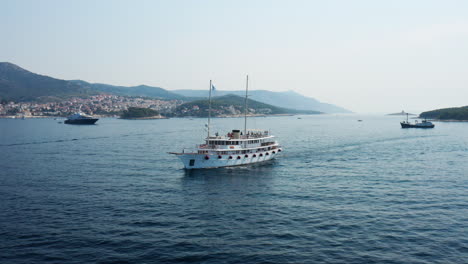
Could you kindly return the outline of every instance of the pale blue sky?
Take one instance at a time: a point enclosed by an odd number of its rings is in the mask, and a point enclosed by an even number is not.
[[[156,1],[47,1],[0,0],[0,61],[9,61],[34,72],[64,79],[76,79],[120,85],[148,84],[169,89],[205,89],[210,78],[220,90],[243,89],[245,74],[250,75],[252,89],[266,89],[276,91],[293,90],[320,100],[342,106],[357,112],[391,112],[403,110],[417,112],[442,107],[468,105],[468,1],[409,1],[331,1],[220,1],[186,1],[178,0]]]

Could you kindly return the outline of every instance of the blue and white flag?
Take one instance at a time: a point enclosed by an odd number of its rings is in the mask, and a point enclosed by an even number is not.
[[[212,91],[215,91],[216,89],[214,85],[212,85]]]

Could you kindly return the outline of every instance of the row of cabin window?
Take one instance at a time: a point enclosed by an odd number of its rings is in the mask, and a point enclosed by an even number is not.
[[[240,141],[210,141],[210,144],[215,145],[238,145],[242,142]],[[248,144],[251,144],[260,143],[261,140],[250,140],[249,139]],[[263,143],[263,140],[262,141]]]
[[[264,151],[270,150],[273,148],[269,147],[267,148],[260,148],[255,150],[245,150],[239,151],[241,150],[235,151],[221,151],[217,153],[220,155],[237,154],[241,154],[256,153]],[[200,150],[197,152],[200,154],[208,154],[208,151],[204,151]]]

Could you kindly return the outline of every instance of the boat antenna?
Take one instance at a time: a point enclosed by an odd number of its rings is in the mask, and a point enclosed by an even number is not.
[[[408,118],[409,114],[407,113],[406,112],[407,122],[408,123],[409,123]]]
[[[210,128],[211,112],[211,101],[212,85],[212,80],[210,80],[209,93],[209,104],[208,117],[207,134],[208,140],[210,137]]]
[[[245,114],[244,112],[245,117],[244,124],[244,136],[248,135],[247,134],[247,116],[248,108],[247,110],[248,94],[248,85],[249,81],[248,76],[247,74],[246,81],[246,86],[245,103],[244,110]]]

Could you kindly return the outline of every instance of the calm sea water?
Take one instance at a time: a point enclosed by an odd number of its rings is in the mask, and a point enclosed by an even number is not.
[[[279,138],[285,150],[280,158],[266,165],[186,172],[177,158],[166,153],[202,143],[204,119],[134,120],[102,119],[94,126],[76,126],[60,124],[54,119],[16,120],[0,119],[0,263],[468,263],[468,123],[436,123],[436,129],[400,129],[400,117],[360,116],[304,116],[300,120],[296,117],[251,118],[248,124],[253,127],[271,129]],[[242,127],[243,119],[214,119],[215,131],[226,132],[230,129]]]

